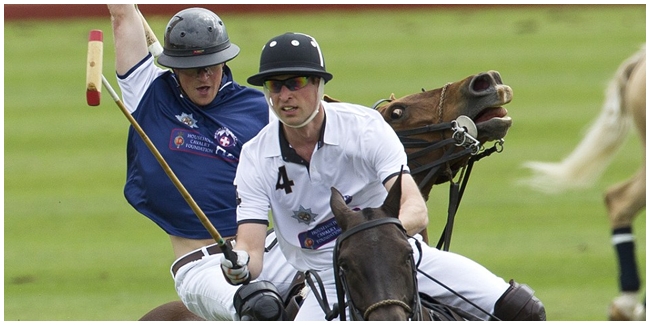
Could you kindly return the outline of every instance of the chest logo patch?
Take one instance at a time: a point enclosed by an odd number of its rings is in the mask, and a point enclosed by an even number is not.
[[[198,128],[197,121],[198,120],[194,119],[192,114],[183,113],[180,115],[175,115],[175,116],[178,120],[191,128]]]
[[[318,214],[312,213],[311,208],[305,209],[301,204],[298,211],[293,211],[293,213],[292,217],[298,220],[299,223],[303,223],[308,225],[315,220],[316,216],[318,216]]]
[[[227,148],[235,146],[237,142],[237,137],[228,128],[224,127],[222,127],[217,130],[214,135],[214,138],[220,147]]]
[[[237,161],[237,157],[232,153],[220,146],[214,143],[212,139],[197,132],[180,129],[173,129],[171,136],[169,146],[171,150],[186,152],[212,158],[217,158],[228,161]]]

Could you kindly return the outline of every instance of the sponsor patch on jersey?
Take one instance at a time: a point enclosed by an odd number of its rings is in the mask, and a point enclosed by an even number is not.
[[[317,249],[325,244],[330,242],[336,239],[342,232],[340,228],[336,222],[335,218],[331,218],[323,223],[316,225],[316,227],[308,231],[297,234],[302,248],[309,249]]]
[[[198,120],[194,119],[192,114],[183,113],[180,115],[175,115],[175,116],[178,120],[191,128],[198,128],[197,121]]]
[[[174,129],[172,131],[169,148],[176,151],[181,151],[204,156],[232,161],[236,161],[237,159],[234,155],[227,151],[222,147],[217,145],[209,138],[197,132],[193,132],[183,129]]]

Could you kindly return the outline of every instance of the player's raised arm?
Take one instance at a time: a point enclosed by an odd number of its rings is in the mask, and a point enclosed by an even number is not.
[[[148,52],[145,34],[140,16],[133,4],[109,4],[108,7],[111,17],[115,48],[116,58],[116,62],[115,67],[118,74],[123,75],[145,57]]]

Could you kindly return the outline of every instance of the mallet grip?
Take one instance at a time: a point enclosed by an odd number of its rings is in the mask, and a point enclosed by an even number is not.
[[[135,6],[138,13],[140,15],[145,33],[146,40],[149,52],[155,57],[157,57],[163,52],[163,48],[160,43],[155,34],[142,13],[141,13],[136,4]]]
[[[86,94],[87,104],[91,106],[98,106],[100,103],[102,79],[102,67],[103,45],[103,32],[100,30],[91,30],[89,34],[88,50],[87,55]]]

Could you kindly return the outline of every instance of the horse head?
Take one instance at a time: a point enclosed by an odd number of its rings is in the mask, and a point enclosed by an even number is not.
[[[449,83],[443,87],[409,95],[396,99],[393,94],[386,104],[377,108],[384,118],[399,135],[409,156],[409,166],[414,179],[420,186],[421,191],[426,198],[433,185],[446,182],[452,179],[456,173],[468,163],[471,153],[454,156],[444,151],[457,152],[463,150],[462,146],[458,146],[452,141],[446,144],[441,143],[444,139],[449,140],[455,135],[452,127],[443,127],[447,123],[458,120],[460,116],[466,116],[461,124],[478,141],[480,145],[486,142],[499,140],[505,137],[512,123],[511,118],[507,116],[507,110],[501,107],[512,100],[513,93],[510,87],[503,84],[499,72],[491,71],[470,76],[460,81]],[[413,173],[416,168],[426,166],[441,159],[445,154],[452,159],[443,162],[444,166],[439,173],[429,179],[425,179],[426,173]],[[417,153],[418,147],[430,146]],[[443,145],[436,147],[436,143]]]
[[[346,204],[340,192],[333,187],[330,203],[333,213],[342,233],[337,240],[334,255],[334,266],[339,298],[339,306],[343,306],[342,299],[344,290],[350,309],[351,318],[358,320],[406,320],[419,316],[419,300],[417,294],[417,285],[411,247],[397,217],[399,212],[401,193],[401,174],[380,208],[367,208],[357,211],[350,209]],[[341,311],[341,318],[346,315]]]

